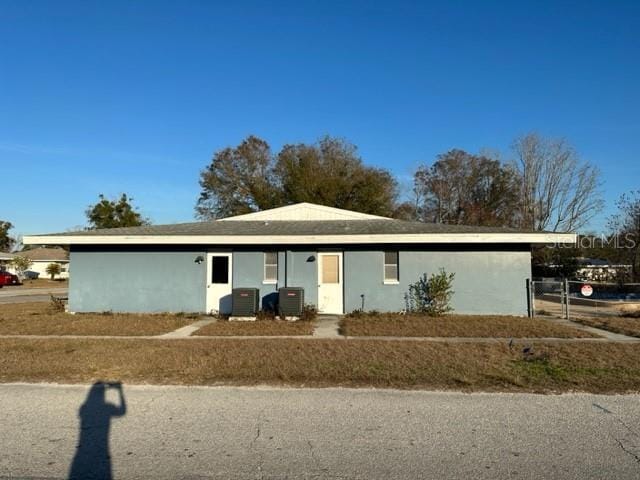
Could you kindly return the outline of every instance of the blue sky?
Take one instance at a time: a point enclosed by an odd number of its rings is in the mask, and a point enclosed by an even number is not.
[[[544,135],[567,137],[584,158],[602,169],[607,210],[592,223],[592,229],[602,228],[619,194],[640,187],[640,2],[541,1],[343,2],[298,0],[290,2],[136,1],[29,2],[0,0],[0,171],[3,178],[0,217],[15,224],[14,234],[61,231],[85,224],[84,209],[102,193],[112,197],[126,191],[154,223],[192,221],[200,171],[209,163],[213,152],[253,133],[267,140],[275,150],[287,142],[310,142],[325,134],[344,137],[357,145],[365,162],[387,168],[406,179],[420,162],[431,162],[437,154],[455,147],[473,152],[489,147],[507,153],[513,137],[534,130]]]

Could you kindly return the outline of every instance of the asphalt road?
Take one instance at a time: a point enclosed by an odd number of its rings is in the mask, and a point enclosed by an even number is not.
[[[210,388],[122,386],[125,405],[120,405],[117,389],[107,389],[106,404],[102,389],[80,386],[1,385],[0,390],[0,478],[67,478],[70,472],[82,478],[108,478],[111,471],[114,478],[194,479],[215,478],[326,478],[364,479],[425,478],[600,478],[640,478],[640,396],[469,394],[337,389]]]
[[[61,288],[27,288],[21,287],[5,286],[0,291],[0,304],[7,303],[16,303],[39,302],[50,301],[50,295],[66,296],[69,290],[65,287]]]

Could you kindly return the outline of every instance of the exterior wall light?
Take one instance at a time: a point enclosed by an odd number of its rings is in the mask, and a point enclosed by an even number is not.
[[[196,264],[200,264],[204,262],[204,257],[201,255],[200,255],[195,258],[195,262]]]

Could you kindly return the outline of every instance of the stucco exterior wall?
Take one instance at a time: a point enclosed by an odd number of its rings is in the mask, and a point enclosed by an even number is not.
[[[69,310],[73,312],[205,312],[205,297],[206,263],[195,263],[196,256],[206,254],[200,250],[176,250],[168,247],[161,250],[147,250],[139,249],[128,251],[93,249],[71,249],[70,257],[73,273],[70,277],[69,294]]]
[[[262,308],[267,309],[274,308],[277,302],[277,293],[279,288],[286,285],[305,288],[305,303],[315,304],[317,300],[317,272],[316,255],[315,251],[278,250],[278,276],[277,283],[264,283],[264,251],[274,251],[267,249],[263,250],[236,250],[233,254],[233,287],[259,288]]]
[[[305,302],[307,304],[317,305],[318,282],[317,263],[317,252],[308,250],[303,251],[289,251],[287,258],[287,285],[291,287],[300,287],[304,288]]]
[[[404,295],[410,285],[424,273],[431,274],[444,267],[448,272],[455,272],[453,306],[458,313],[482,313],[527,315],[525,280],[530,277],[530,252],[522,246],[513,250],[491,250],[483,251],[455,246],[431,246],[407,248],[389,246],[384,248],[352,247],[344,249],[343,261],[344,279],[344,311],[349,312],[363,307],[367,310],[398,311],[405,308]],[[124,248],[93,246],[71,248],[71,274],[69,292],[69,311],[82,312],[110,311],[119,312],[204,312],[206,308],[206,263],[195,263],[196,256],[206,256],[207,247],[150,247]],[[278,282],[273,284],[263,284],[265,247],[233,249],[232,276],[233,287],[251,287],[260,289],[261,307],[267,308],[275,302],[278,288],[286,285],[305,288],[305,303],[317,304],[318,272],[317,250],[305,248],[278,248]],[[384,249],[399,250],[399,283],[391,285],[384,284],[383,271]]]
[[[383,251],[370,250],[366,251],[352,251],[346,250],[344,254],[345,298],[345,313],[362,307],[363,294],[365,310],[398,311],[405,308],[404,293],[408,291],[409,284],[414,283],[423,273],[432,274],[443,268],[448,272],[456,272],[453,287],[455,293],[451,303],[457,313],[527,315],[527,305],[525,287],[526,278],[530,278],[530,251],[399,251],[399,284],[384,284],[383,263]]]
[[[262,309],[273,309],[277,300],[277,293],[278,283],[264,283],[264,251],[260,250],[254,251],[233,251],[233,267],[232,282],[233,288],[255,288],[259,289],[261,299],[260,304]],[[282,263],[279,254],[278,263],[278,273],[280,278],[280,269]]]

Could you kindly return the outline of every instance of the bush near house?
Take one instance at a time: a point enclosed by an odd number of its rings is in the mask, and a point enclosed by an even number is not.
[[[414,283],[409,285],[409,292],[405,294],[405,302],[407,311],[414,313],[425,313],[430,316],[441,316],[451,311],[450,301],[454,293],[452,285],[455,273],[448,274],[443,268],[439,272],[428,277],[426,273]]]

